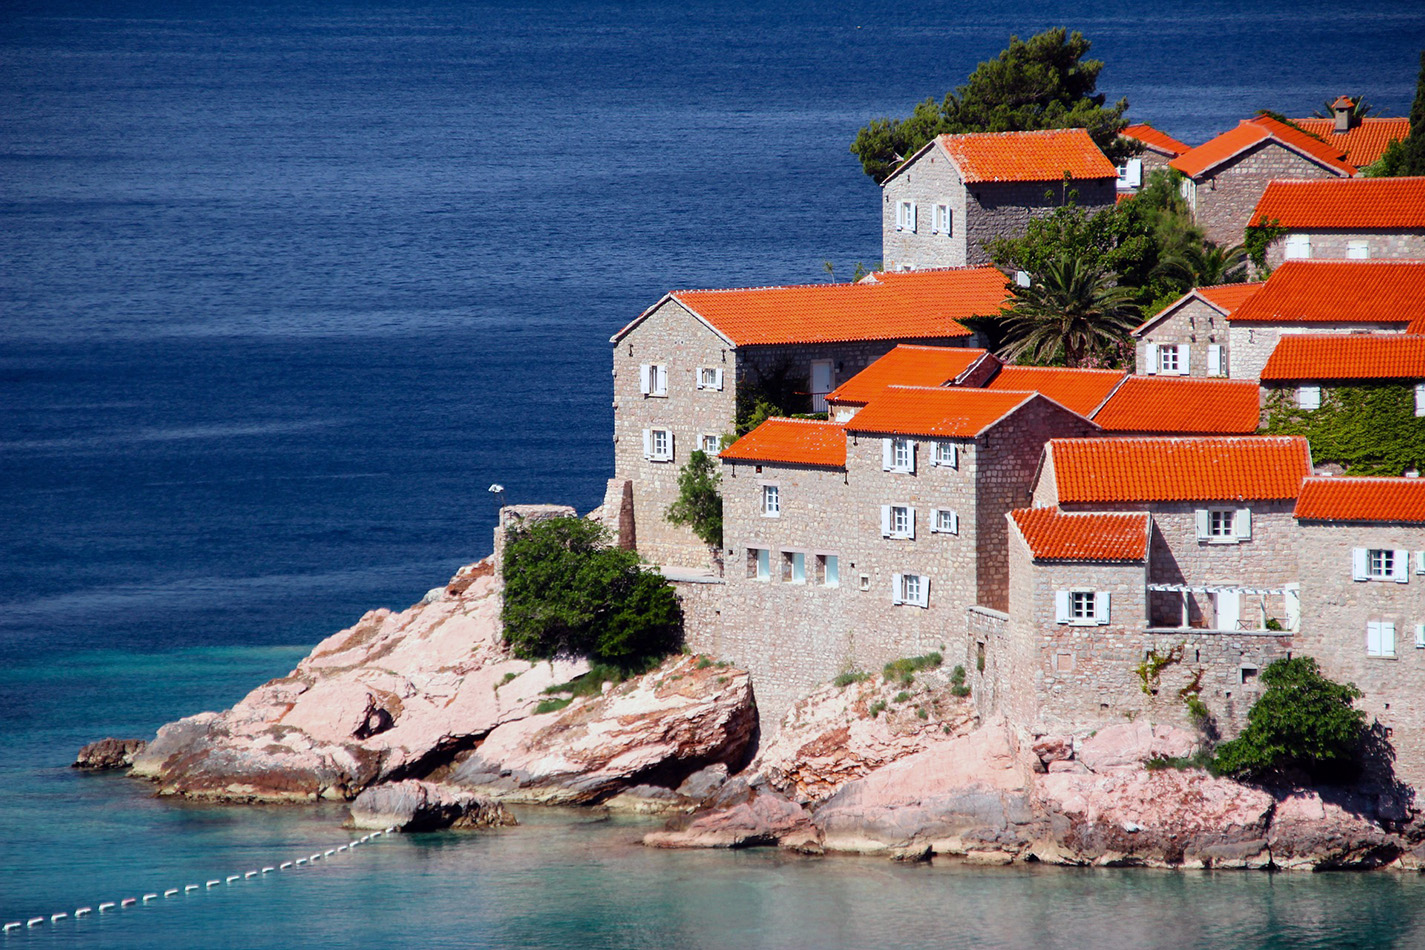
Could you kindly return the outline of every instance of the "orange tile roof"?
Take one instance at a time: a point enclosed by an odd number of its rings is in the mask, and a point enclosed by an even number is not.
[[[1261,373],[1261,381],[1381,379],[1425,379],[1425,335],[1375,334],[1287,334],[1280,339]]]
[[[999,314],[1006,297],[1004,275],[994,267],[936,269],[877,275],[855,284],[826,284],[738,289],[675,291],[668,296],[692,312],[735,345],[813,343],[894,339],[949,339],[965,337],[972,332],[957,321],[965,317]],[[613,337],[615,343],[657,308],[657,304]]]
[[[1016,409],[1036,396],[1032,392],[992,392],[980,389],[890,386],[874,398],[845,425],[846,431],[937,437],[973,438],[1008,416]]]
[[[1244,437],[1135,438],[1119,439],[1054,439],[1049,443],[1060,504],[1138,502],[1267,500],[1295,498],[1304,479],[1312,473],[1309,446],[1300,436],[1276,437],[1250,436]]]
[[[1298,520],[1385,522],[1425,524],[1425,479],[1414,478],[1362,477],[1307,478],[1302,488],[1294,513]]]
[[[1242,435],[1256,432],[1259,424],[1260,389],[1253,381],[1182,377],[1130,376],[1092,418],[1107,432],[1171,433],[1211,435]]]
[[[941,386],[953,380],[972,364],[987,353],[982,348],[940,347],[900,344],[839,386],[826,396],[827,402],[863,405],[890,385]]]
[[[1363,168],[1380,159],[1389,143],[1394,140],[1403,141],[1410,133],[1410,121],[1408,117],[1366,117],[1355,127],[1344,133],[1335,133],[1334,128],[1335,120],[1331,118],[1308,118],[1291,120],[1306,130],[1321,137],[1333,146],[1345,151],[1345,161],[1358,168]]]
[[[1038,392],[1080,415],[1090,417],[1125,377],[1125,372],[1112,370],[1074,369],[1056,367],[1004,366],[984,388],[996,391],[1027,391]]]
[[[1299,180],[1277,180],[1270,182],[1256,206],[1249,224],[1257,225],[1272,221],[1291,229],[1425,229],[1425,177]]]
[[[1066,174],[1075,179],[1117,178],[1116,168],[1104,155],[1083,128],[1051,130],[951,135],[940,135],[936,141],[954,161],[966,183],[1015,181],[1045,182],[1062,180]]]
[[[1195,288],[1166,306],[1150,317],[1132,331],[1132,335],[1138,336],[1155,324],[1168,316],[1177,308],[1195,298],[1202,300],[1229,317],[1244,302],[1252,297],[1264,286],[1264,282],[1255,282],[1204,286]]]
[[[1190,150],[1190,146],[1145,123],[1127,126],[1120,134],[1124,136],[1138,140],[1154,150],[1176,157]]]
[[[1251,119],[1241,121],[1238,126],[1225,132],[1170,161],[1170,166],[1191,177],[1198,177],[1261,142],[1271,139],[1292,150],[1343,176],[1353,175],[1357,168],[1344,161],[1345,150],[1325,143],[1292,127],[1264,115],[1259,115]]]
[[[720,458],[726,461],[740,461],[766,463],[796,464],[844,468],[846,459],[846,441],[844,428],[839,423],[771,417],[720,453]]]
[[[1263,288],[1229,316],[1232,323],[1411,323],[1410,333],[1425,333],[1425,261],[1381,260],[1289,260],[1275,270]]]
[[[1056,508],[1032,508],[1010,511],[1011,516],[1035,558],[1041,560],[1142,562],[1147,554],[1150,520],[1148,513],[1065,513]]]

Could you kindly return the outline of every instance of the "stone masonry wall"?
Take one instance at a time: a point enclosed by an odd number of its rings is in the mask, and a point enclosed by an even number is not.
[[[1356,323],[1342,324],[1315,323],[1309,324],[1230,324],[1228,351],[1232,354],[1231,378],[1259,381],[1262,370],[1281,337],[1290,333],[1398,333],[1403,331],[1405,325],[1398,322],[1373,324]]]
[[[1188,349],[1188,376],[1203,377],[1208,376],[1208,347],[1212,344],[1222,345],[1222,376],[1233,376],[1230,355],[1228,321],[1222,314],[1195,296],[1166,315],[1140,338],[1136,341],[1136,374],[1149,375],[1148,344],[1171,345],[1186,345]]]
[[[1270,140],[1265,140],[1206,175],[1196,179],[1194,217],[1197,223],[1204,228],[1208,238],[1221,246],[1241,244],[1247,224],[1268,183],[1274,179],[1310,179],[1338,177],[1335,173]]]
[[[1116,204],[1116,178],[1046,182],[974,183],[968,186],[965,218],[967,226],[967,262],[972,265],[992,263],[984,244],[996,238],[1011,238],[1025,235],[1031,221],[1048,215],[1071,199],[1080,207],[1090,212]]]
[[[1425,230],[1419,229],[1407,232],[1371,231],[1331,230],[1294,231],[1290,233],[1307,233],[1310,238],[1310,259],[1348,259],[1348,242],[1367,241],[1368,259],[1425,259]],[[1274,269],[1285,260],[1286,234],[1271,243],[1267,250],[1267,264]]]
[[[1425,549],[1425,527],[1379,524],[1300,523],[1299,545],[1309,555],[1301,558],[1303,625],[1297,642],[1299,652],[1316,658],[1328,678],[1355,683],[1366,694],[1356,705],[1391,731],[1390,740],[1397,754],[1396,771],[1401,778],[1418,787],[1425,783],[1425,690],[1425,650],[1415,645],[1416,624],[1425,623],[1425,574],[1417,573],[1416,553]],[[1407,584],[1379,580],[1357,581],[1353,580],[1352,548],[1408,550],[1412,559]],[[1392,621],[1395,625],[1395,656],[1367,656],[1367,621]]]
[[[914,269],[936,267],[965,266],[970,260],[966,238],[966,194],[962,180],[954,165],[936,145],[928,150],[914,164],[886,183],[882,190],[883,269],[891,271],[908,267]],[[914,200],[917,206],[917,226],[914,231],[896,228],[898,202],[906,199]],[[942,203],[950,205],[951,233],[933,233],[933,206]]]

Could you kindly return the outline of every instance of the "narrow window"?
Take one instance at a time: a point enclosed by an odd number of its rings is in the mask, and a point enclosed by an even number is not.
[[[650,434],[650,459],[654,461],[668,461],[672,459],[672,435],[669,429],[651,429]]]
[[[896,538],[906,538],[910,536],[911,526],[910,508],[906,506],[898,506],[892,505],[890,509],[890,536]]]
[[[720,438],[714,435],[705,434],[701,436],[701,446],[704,453],[710,456],[717,456],[720,452]]]
[[[906,604],[919,604],[921,600],[922,579],[919,575],[909,574],[903,574],[902,581],[901,599]]]
[[[789,552],[784,555],[786,567],[784,578],[794,584],[806,584],[805,554],[801,552]]]
[[[1347,259],[1364,260],[1369,259],[1370,255],[1369,250],[1369,242],[1366,240],[1348,240],[1347,245]]]
[[[1166,376],[1179,373],[1179,347],[1175,345],[1161,345],[1159,349],[1159,371]]]
[[[911,469],[912,448],[910,440],[900,438],[892,439],[892,467],[894,471],[907,472]]]
[[[839,587],[839,557],[835,555],[819,555],[817,559],[819,580],[823,587],[834,588]]]
[[[934,529],[938,533],[958,534],[958,519],[954,511],[946,509],[936,509],[934,513]]]
[[[1395,626],[1393,621],[1369,621],[1367,625],[1367,655],[1375,657],[1395,657]]]
[[[767,517],[780,517],[780,490],[778,485],[769,484],[762,486],[762,514]]]
[[[952,442],[938,441],[933,443],[932,462],[935,466],[958,467],[958,446]]]
[[[707,367],[699,368],[699,376],[698,389],[715,390],[719,388],[717,379],[718,373],[716,368]]]
[[[1096,605],[1094,591],[1071,591],[1069,601],[1069,622],[1076,624],[1092,624],[1096,622]]]

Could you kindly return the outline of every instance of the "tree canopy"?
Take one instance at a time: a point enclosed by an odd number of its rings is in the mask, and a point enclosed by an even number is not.
[[[721,547],[723,534],[723,501],[719,491],[721,475],[717,462],[701,450],[694,450],[678,475],[679,497],[666,509],[665,516],[671,524],[689,526],[704,543],[714,547]]]
[[[1127,333],[1138,323],[1138,311],[1131,289],[1115,285],[1112,274],[1084,257],[1065,253],[1045,263],[1028,287],[1013,286],[1014,307],[1003,320],[1005,345],[1000,354],[1008,360],[1041,363],[1064,361],[1069,367],[1081,367],[1097,361],[1122,362],[1125,356],[1120,351]]]
[[[1417,89],[1410,113],[1410,132],[1404,141],[1391,142],[1379,161],[1369,167],[1365,174],[1372,177],[1399,177],[1425,175],[1425,51],[1421,51],[1421,65],[1417,83]]]
[[[881,117],[861,129],[849,149],[861,160],[864,172],[879,184],[904,160],[939,134],[1019,131],[1083,127],[1115,164],[1141,150],[1141,145],[1118,135],[1127,124],[1124,115],[1129,105],[1125,98],[1106,108],[1106,95],[1096,92],[1098,76],[1104,65],[1101,61],[1084,59],[1092,44],[1079,33],[1056,27],[1022,41],[1015,35],[997,58],[980,63],[963,84],[950,92],[938,103],[931,97],[921,102],[903,119]]]

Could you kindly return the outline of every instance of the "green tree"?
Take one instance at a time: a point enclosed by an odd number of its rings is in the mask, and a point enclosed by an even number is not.
[[[602,525],[586,519],[564,517],[508,528],[502,564],[505,583],[502,616],[505,639],[517,657],[539,659],[571,654],[627,669],[639,669],[648,659],[667,655],[680,647],[683,616],[675,594],[659,573],[645,570],[634,552],[609,546],[610,535]]]
[[[1013,306],[1003,322],[1006,342],[1000,355],[1010,361],[1057,362],[1061,357],[1069,367],[1082,367],[1092,359],[1119,354],[1127,332],[1137,325],[1139,312],[1131,288],[1116,286],[1112,274],[1084,259],[1065,254],[1048,262],[1039,273],[1033,274],[1029,287],[1012,286]]]
[[[1240,778],[1261,778],[1285,769],[1301,769],[1314,777],[1330,778],[1348,774],[1360,763],[1366,726],[1365,713],[1352,705],[1363,694],[1352,684],[1339,684],[1323,676],[1312,657],[1296,657],[1274,661],[1264,669],[1260,678],[1266,688],[1248,713],[1247,724],[1238,737],[1217,747],[1213,772]]]
[[[939,134],[952,133],[1016,131],[1084,127],[1115,164],[1141,151],[1141,144],[1118,136],[1126,124],[1127,99],[1105,108],[1106,96],[1095,91],[1103,62],[1083,59],[1092,44],[1079,33],[1056,27],[1023,41],[1015,36],[997,58],[980,63],[965,84],[946,94],[941,103],[929,98],[916,105],[909,116],[899,119],[886,117],[875,119],[860,130],[851,147],[867,174],[879,184],[904,160]]]
[[[669,523],[689,526],[702,542],[714,547],[721,547],[723,534],[723,503],[719,489],[721,474],[716,461],[702,450],[694,450],[678,474],[679,496],[664,513]]]
[[[1365,174],[1370,177],[1397,177],[1425,175],[1425,51],[1422,51],[1420,59],[1421,65],[1417,83],[1417,89],[1410,113],[1410,131],[1405,140],[1391,142],[1380,159],[1366,170]]]

